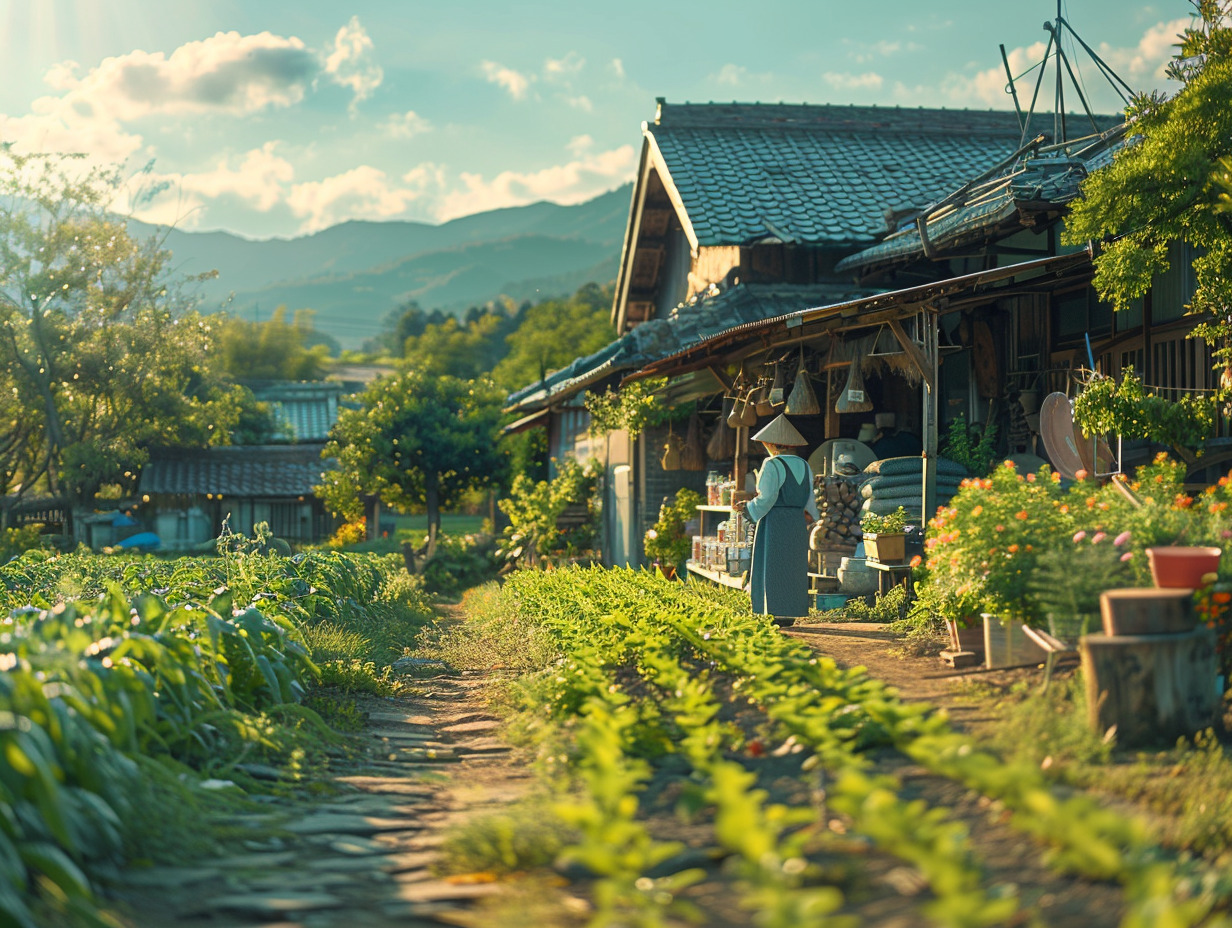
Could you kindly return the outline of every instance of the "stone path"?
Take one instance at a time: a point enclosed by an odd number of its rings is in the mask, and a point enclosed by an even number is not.
[[[421,681],[422,696],[369,701],[370,758],[333,772],[336,794],[317,803],[260,796],[269,814],[235,816],[234,827],[253,830],[251,839],[236,838],[234,856],[182,866],[127,870],[122,876],[116,902],[131,928],[375,928],[465,924],[467,911],[478,899],[499,892],[499,884],[464,879],[438,879],[431,871],[446,832],[467,817],[516,800],[530,788],[531,778],[520,765],[509,763],[509,747],[494,737],[500,722],[486,712],[481,693],[485,678],[466,674]]]

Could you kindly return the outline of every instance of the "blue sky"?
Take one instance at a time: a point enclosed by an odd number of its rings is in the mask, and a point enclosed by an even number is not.
[[[194,229],[224,229],[251,237],[294,236],[352,218],[441,221],[482,210],[542,200],[579,202],[629,180],[636,166],[641,122],[653,117],[656,95],[675,102],[722,100],[1009,108],[997,43],[1005,43],[1016,74],[1043,54],[1043,22],[1056,15],[1054,0],[890,0],[861,4],[828,0],[686,0],[643,2],[440,0],[295,0],[0,0],[0,36],[7,59],[0,89],[0,140],[26,150],[84,151],[97,161],[153,168],[132,185],[158,194],[135,203],[138,216]],[[1136,89],[1168,88],[1160,71],[1191,8],[1181,0],[1149,4],[1120,0],[1068,0],[1065,17]],[[1118,108],[1091,66],[1082,71],[1102,111]]]

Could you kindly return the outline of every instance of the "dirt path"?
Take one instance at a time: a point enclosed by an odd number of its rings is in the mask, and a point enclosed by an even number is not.
[[[970,831],[972,846],[986,874],[986,882],[1015,886],[1025,906],[1038,909],[1044,924],[1054,928],[1102,928],[1119,924],[1125,907],[1119,887],[1058,874],[1045,866],[1046,849],[1007,824],[1009,817],[1002,809],[954,782],[931,774],[893,751],[878,756],[877,770],[901,777],[908,798],[921,797],[933,805],[947,806]],[[982,724],[993,721],[986,692],[981,699],[964,698],[964,681],[978,680],[993,686],[1003,686],[1021,679],[1038,680],[1038,672],[1019,670],[994,672],[989,674],[947,676],[946,668],[937,657],[903,657],[901,642],[876,623],[829,623],[795,627],[785,630],[844,667],[863,666],[874,677],[894,687],[905,702],[925,702],[946,709],[955,729],[977,731]],[[926,922],[907,920],[893,924],[912,925]]]
[[[421,680],[415,697],[367,700],[368,730],[362,737],[368,756],[355,763],[337,765],[328,779],[330,798],[319,802],[259,796],[266,812],[235,816],[235,854],[182,867],[132,868],[120,876],[117,897],[122,918],[133,928],[270,928],[405,928],[433,924],[458,924],[476,901],[498,890],[493,882],[438,880],[432,873],[444,835],[463,818],[516,800],[531,783],[523,765],[509,764],[509,748],[494,736],[500,722],[486,711],[484,676],[465,675]]]

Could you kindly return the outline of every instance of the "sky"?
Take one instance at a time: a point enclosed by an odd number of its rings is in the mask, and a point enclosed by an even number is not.
[[[1004,44],[1016,76],[1040,59],[1048,36],[1041,24],[1056,17],[1056,0],[865,0],[663,0],[596,3],[591,0],[294,0],[0,0],[0,44],[6,58],[0,90],[0,141],[23,151],[80,151],[99,164],[123,164],[130,178],[123,202],[137,217],[194,230],[225,230],[251,238],[297,237],[349,219],[440,222],[476,212],[544,200],[576,204],[632,179],[640,149],[642,121],[653,120],[656,96],[672,102],[753,101],[1011,109],[998,44]],[[1182,0],[1145,4],[1127,0],[1067,0],[1062,9],[1066,19],[1135,90],[1170,89],[1161,72],[1192,7]],[[1121,107],[1084,55],[1074,56],[1099,111],[1114,112]]]

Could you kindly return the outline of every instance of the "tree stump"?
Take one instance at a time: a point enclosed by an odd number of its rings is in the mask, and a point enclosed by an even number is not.
[[[1191,631],[1196,625],[1196,615],[1192,605],[1193,592],[1187,589],[1130,588],[1105,591],[1101,596],[1101,611],[1104,634],[1110,636],[1124,636],[1170,634]]]
[[[1124,747],[1169,743],[1217,724],[1219,697],[1216,688],[1215,634],[1205,627],[1182,633],[1126,636],[1086,635],[1079,643],[1091,727],[1100,734],[1114,727],[1118,745]]]

